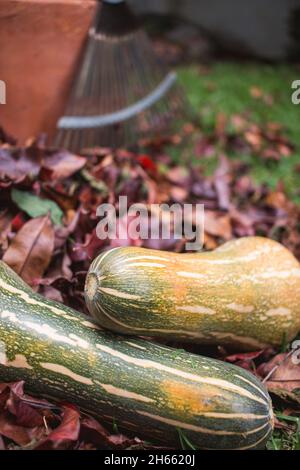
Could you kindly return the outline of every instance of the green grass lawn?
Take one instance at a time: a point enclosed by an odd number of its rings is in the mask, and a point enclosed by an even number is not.
[[[300,105],[294,105],[291,100],[292,91],[291,84],[296,79],[300,79],[300,69],[290,65],[280,65],[274,66],[261,64],[227,63],[212,64],[204,74],[197,66],[182,67],[179,71],[180,80],[186,91],[190,102],[199,117],[202,131],[208,135],[213,132],[217,115],[221,112],[227,116],[246,113],[252,122],[261,125],[271,122],[277,122],[284,126],[284,134],[296,148],[290,157],[282,157],[279,162],[267,162],[259,156],[232,152],[229,156],[233,158],[238,158],[250,164],[252,174],[257,182],[266,182],[274,188],[279,181],[283,181],[289,196],[300,204],[300,173],[295,170],[295,165],[300,163]],[[170,152],[177,161],[189,159],[199,162],[194,155],[192,144],[182,155],[182,149],[176,148],[170,149]],[[267,103],[262,99],[257,99],[252,96],[250,90],[254,87],[258,88],[265,95],[271,97],[272,103]],[[216,156],[205,160],[205,166],[208,172],[212,172],[217,160],[218,147],[216,149]]]

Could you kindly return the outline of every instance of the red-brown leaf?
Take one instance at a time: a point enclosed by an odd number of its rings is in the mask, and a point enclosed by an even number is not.
[[[56,429],[52,430],[48,436],[43,440],[39,442],[35,449],[35,450],[58,449],[67,449],[71,447],[73,443],[77,441],[79,436],[80,430],[80,414],[78,410],[73,407],[64,407],[63,419],[60,425]]]
[[[15,180],[19,178],[30,174],[33,175],[37,175],[40,168],[40,164],[39,160],[34,158],[26,149],[14,149],[14,150],[4,147],[0,148],[0,176],[6,176],[12,180]]]
[[[268,374],[272,372],[271,376],[269,378],[266,383],[266,384],[270,390],[280,389],[285,390],[292,392],[296,389],[300,389],[300,354],[299,350],[290,355],[284,354],[279,354],[275,356],[272,360],[265,364],[261,365],[258,369],[259,374],[263,377],[267,376]]]
[[[91,417],[87,417],[82,420],[81,431],[80,436],[87,442],[92,442],[99,447],[104,445],[108,447],[119,448],[125,448],[135,444],[139,444],[141,441],[136,438],[130,439],[125,436],[121,434],[111,434],[97,421]]]
[[[33,284],[35,278],[40,278],[42,277],[50,262],[54,247],[54,230],[50,220],[49,216],[32,219],[27,222],[20,230],[15,237],[4,255],[3,260],[5,262],[29,284]]]
[[[22,426],[15,424],[13,419],[8,413],[4,413],[0,415],[0,435],[12,440],[17,444],[23,446],[31,442],[30,430]]]
[[[65,179],[71,176],[82,168],[83,168],[86,163],[86,158],[73,154],[65,150],[61,150],[51,155],[44,158],[42,172],[42,176],[45,169],[48,178],[50,176],[51,180]]]

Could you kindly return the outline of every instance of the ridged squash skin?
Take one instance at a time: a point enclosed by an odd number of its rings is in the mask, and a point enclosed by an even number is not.
[[[135,335],[158,336],[176,340],[223,345],[242,350],[253,350],[271,346],[278,346],[285,340],[289,341],[295,337],[300,329],[300,266],[297,260],[287,249],[277,242],[261,237],[246,237],[226,243],[214,251],[189,254],[179,254],[132,247],[115,249],[101,255],[92,263],[86,282],[86,302],[91,313],[100,325],[118,333]]]
[[[0,261],[0,382],[25,380],[27,392],[52,399],[72,402],[101,421],[115,422],[120,429],[130,430],[137,435],[162,444],[179,447],[179,429],[197,448],[222,449],[250,449],[263,448],[272,430],[273,418],[269,395],[264,387],[252,374],[235,366],[148,342],[114,335],[102,331],[88,318],[56,302],[47,300],[33,292],[17,275]]]

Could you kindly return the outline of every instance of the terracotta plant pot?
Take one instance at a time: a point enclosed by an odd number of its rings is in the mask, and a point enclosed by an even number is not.
[[[0,79],[6,83],[6,104],[0,104],[0,125],[8,132],[16,137],[19,143],[23,143],[27,138],[36,136],[41,133],[46,132],[51,140],[55,131],[56,121],[63,112],[74,73],[75,73],[86,38],[87,32],[96,8],[96,0],[0,0]]]

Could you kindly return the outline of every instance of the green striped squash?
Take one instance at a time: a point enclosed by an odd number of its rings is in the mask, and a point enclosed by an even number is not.
[[[293,339],[300,329],[300,267],[298,262],[288,250],[278,243],[262,237],[247,237],[229,242],[214,251],[191,254],[179,254],[132,247],[115,249],[101,255],[92,263],[86,282],[86,302],[91,313],[100,325],[118,333],[135,335],[158,336],[178,340],[224,345],[243,350],[251,350],[263,348],[270,345],[280,345],[284,339],[289,340]]]
[[[247,449],[264,447],[273,427],[273,419],[270,399],[265,388],[253,375],[235,366],[144,341],[118,336],[104,332],[86,317],[56,302],[47,300],[35,293],[4,263],[0,261],[0,381],[25,380],[27,392],[55,400],[62,400],[75,404],[101,421],[116,423],[119,427],[158,443],[178,446],[178,436],[183,433],[196,447],[214,449]]]

